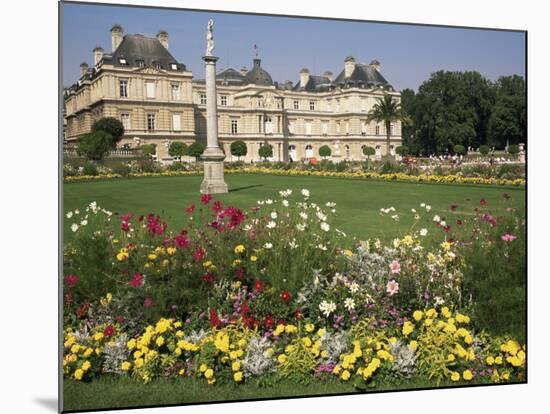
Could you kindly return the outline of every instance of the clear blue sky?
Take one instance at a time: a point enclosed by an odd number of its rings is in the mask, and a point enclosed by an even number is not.
[[[475,70],[492,80],[504,75],[518,74],[525,77],[525,34],[518,32],[446,28],[377,23],[246,15],[210,12],[76,4],[65,4],[63,20],[63,71],[64,85],[68,86],[77,80],[81,61],[93,63],[92,49],[97,45],[102,46],[107,54],[111,51],[111,27],[116,23],[122,25],[125,34],[140,34],[154,36],[161,28],[169,32],[169,49],[173,56],[192,70],[195,78],[204,78],[202,57],[205,50],[206,25],[209,18],[214,19],[215,55],[219,56],[218,69],[229,67],[239,69],[243,66],[251,67],[254,54],[253,44],[257,44],[263,67],[269,72],[275,81],[298,80],[300,68],[306,67],[314,74],[321,74],[326,70],[332,71],[335,77],[343,68],[343,59],[352,54],[360,63],[369,63],[373,58],[381,61],[381,73],[397,89],[411,88],[417,90],[419,85],[437,70]]]

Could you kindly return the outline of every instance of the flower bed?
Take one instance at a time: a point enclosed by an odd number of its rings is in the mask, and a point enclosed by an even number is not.
[[[435,386],[443,382],[520,382],[525,380],[526,348],[512,337],[486,333],[468,314],[477,307],[464,287],[467,280],[470,249],[478,240],[511,256],[522,237],[521,222],[512,217],[507,221],[484,210],[486,203],[483,199],[468,227],[459,219],[455,225],[436,214],[431,221],[435,229],[414,229],[432,208],[424,203],[412,211],[416,221],[410,232],[386,245],[377,240],[361,241],[354,250],[342,248],[346,235],[333,226],[336,203],[317,204],[305,188],[297,195],[286,189],[272,199],[261,200],[248,211],[223,205],[207,194],[181,212],[188,217],[183,230],[172,231],[159,215],[117,215],[92,203],[81,211],[68,211],[72,234],[64,248],[64,375],[70,380],[87,381],[104,374],[127,375],[146,383],[157,377],[192,377],[209,385],[226,382],[271,384],[283,380],[305,383],[335,379],[352,382],[358,390],[390,381],[419,378],[430,380]],[[401,215],[392,207],[381,209],[380,214],[399,221]],[[430,232],[437,232],[431,242],[426,241]],[[511,267],[511,261],[493,264]]]

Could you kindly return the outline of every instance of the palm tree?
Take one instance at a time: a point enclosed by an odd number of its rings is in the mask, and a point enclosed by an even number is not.
[[[390,127],[392,122],[401,121],[402,124],[409,125],[411,121],[407,114],[403,110],[400,103],[389,94],[385,94],[383,98],[379,98],[377,103],[375,103],[373,107],[367,114],[367,122],[375,121],[376,123],[384,122],[386,129],[386,156],[390,156]]]

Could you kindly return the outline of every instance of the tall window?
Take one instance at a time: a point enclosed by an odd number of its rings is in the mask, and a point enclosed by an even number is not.
[[[323,135],[327,135],[328,133],[328,122],[324,121],[322,123],[322,133]]]
[[[155,130],[155,114],[147,114],[147,129],[150,131]]]
[[[378,125],[376,125],[375,135],[376,133],[376,135],[380,135],[380,126]]]
[[[392,124],[390,124],[390,135],[394,136],[392,135],[394,135],[394,125]]]
[[[238,120],[236,119],[232,119],[231,122],[231,134],[235,135],[238,134]]]
[[[121,113],[120,115],[121,119],[121,122],[125,130],[131,129],[130,128],[130,114],[128,113]]]
[[[336,124],[336,132],[339,134],[341,131],[341,126],[340,121],[337,121]]]
[[[309,109],[313,111],[315,110],[315,101],[310,101],[309,104]]]
[[[293,106],[294,110],[298,110],[299,108],[299,102],[298,100],[294,100],[293,102]]]
[[[171,87],[171,92],[172,100],[180,100],[180,85],[178,84],[172,84]]]
[[[136,59],[137,66],[141,68],[145,67],[145,63],[143,59],[138,59],[137,61]]]
[[[119,87],[120,97],[128,97],[128,80],[120,80],[119,83]]]
[[[311,135],[312,133],[312,123],[310,121],[306,121],[305,126],[305,134],[307,135]]]
[[[331,109],[331,100],[328,100],[326,104],[327,108],[327,111],[330,111]]]
[[[349,134],[349,121],[346,121],[345,124],[345,133],[348,134]]]
[[[362,122],[361,125],[361,133],[362,135],[366,135],[367,131],[367,124],[366,122]]]
[[[181,130],[181,115],[179,114],[173,114],[172,117],[172,127],[174,131],[178,131]]]
[[[205,94],[201,94],[200,97],[200,104],[205,105],[206,105],[206,96]]]
[[[146,97],[149,98],[155,98],[156,96],[156,85],[154,81],[147,81],[146,83],[145,81],[146,91]]]
[[[223,106],[227,106],[227,95],[221,95],[220,98],[220,105]]]
[[[336,107],[335,109],[337,112],[340,111],[340,99],[336,99]]]

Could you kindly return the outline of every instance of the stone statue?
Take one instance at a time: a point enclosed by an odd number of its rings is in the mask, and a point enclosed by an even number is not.
[[[207,41],[206,56],[212,56],[212,53],[214,49],[213,25],[213,21],[211,18],[208,22],[207,31]]]

